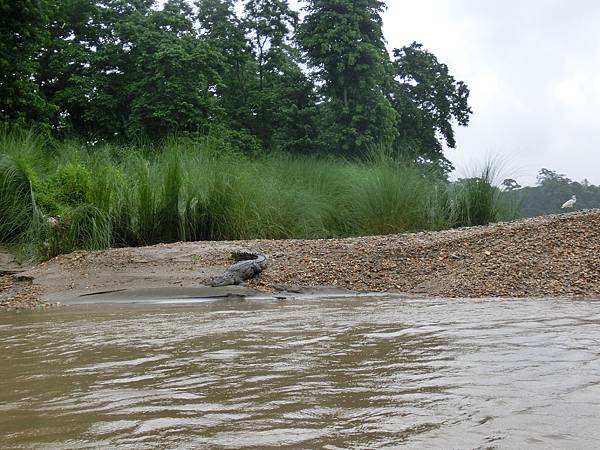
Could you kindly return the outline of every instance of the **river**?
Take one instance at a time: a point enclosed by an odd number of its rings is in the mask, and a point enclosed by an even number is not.
[[[242,301],[234,300],[175,305],[92,305],[55,308],[44,312],[0,313],[0,448],[80,449],[85,448],[145,449],[150,448],[358,448],[598,448],[600,441],[600,302],[564,300],[429,300],[392,297],[325,300]]]

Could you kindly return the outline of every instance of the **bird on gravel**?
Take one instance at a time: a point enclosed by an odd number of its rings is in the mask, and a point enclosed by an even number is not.
[[[561,207],[562,209],[569,208],[573,208],[576,202],[576,197],[574,194],[571,199],[565,202]]]

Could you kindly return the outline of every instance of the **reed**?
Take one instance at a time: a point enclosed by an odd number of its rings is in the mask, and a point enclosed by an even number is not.
[[[485,225],[494,222],[516,218],[519,214],[518,206],[506,195],[499,189],[498,184],[500,165],[492,159],[485,162],[481,169],[468,178],[460,180],[449,187],[452,205],[449,223],[452,227]]]
[[[18,135],[6,133],[0,136],[0,242],[20,242],[28,255],[40,259],[77,249],[98,249],[113,246],[136,246],[184,240],[209,240],[305,238],[324,238],[430,230],[487,223],[507,217],[514,212],[504,206],[502,194],[493,182],[493,166],[488,167],[479,175],[457,183],[447,183],[427,174],[418,166],[400,162],[378,151],[367,161],[359,162],[330,157],[293,155],[278,152],[248,156],[220,143],[215,137],[198,141],[173,139],[158,147],[108,145],[87,147],[73,141],[50,145],[31,133]]]

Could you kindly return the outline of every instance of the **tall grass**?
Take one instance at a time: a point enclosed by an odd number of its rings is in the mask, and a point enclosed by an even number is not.
[[[512,219],[518,217],[518,209],[513,203],[497,186],[499,178],[500,164],[490,158],[483,166],[468,178],[460,180],[452,185],[450,189],[452,200],[454,205],[450,222],[452,226],[469,226],[484,225],[504,219]]]
[[[351,216],[354,222],[359,225],[358,234],[385,234],[404,231],[414,231],[431,228],[427,215],[427,207],[428,199],[431,194],[432,182],[412,166],[405,166],[393,161],[380,160],[363,167],[357,175],[359,182],[352,187],[352,195]]]
[[[36,208],[33,190],[33,185],[36,181],[35,172],[39,165],[40,144],[33,132],[18,132],[9,133],[1,130],[0,135],[0,242],[15,242],[31,226],[35,216]]]
[[[0,242],[11,242],[18,238],[19,235],[28,228],[33,216],[33,203],[29,178],[19,161],[9,156],[5,156],[0,159]]]
[[[76,142],[63,143],[50,147],[30,133],[20,134],[0,134],[0,242],[21,242],[30,256],[40,259],[77,249],[98,249],[113,246],[135,246],[183,240],[219,240],[261,238],[323,238],[429,230],[486,223],[506,218],[510,211],[502,209],[503,196],[495,186],[491,166],[479,176],[451,184],[437,180],[418,167],[378,154],[366,162],[352,162],[335,158],[274,153],[249,157],[222,146],[215,137],[200,142],[173,140],[160,147],[125,147],[115,146],[85,147]]]

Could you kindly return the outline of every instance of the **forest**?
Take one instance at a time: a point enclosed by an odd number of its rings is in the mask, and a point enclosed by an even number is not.
[[[529,217],[562,212],[561,205],[573,195],[576,195],[575,209],[581,209],[600,208],[600,186],[596,186],[585,180],[579,182],[571,180],[567,176],[542,167],[538,174],[535,186],[521,186],[513,179],[505,179],[501,185],[505,197],[509,197],[512,203],[518,206],[520,216]]]
[[[216,135],[246,153],[281,150],[295,154],[328,154],[362,158],[375,149],[384,148],[393,154],[428,164],[446,174],[452,167],[442,152],[444,146],[455,147],[453,126],[469,124],[468,87],[450,75],[448,67],[417,43],[387,52],[382,31],[382,0],[316,0],[305,3],[302,21],[286,0],[194,0],[169,0],[160,8],[153,0],[1,0],[0,5],[0,122],[13,124],[45,126],[55,138],[75,138],[87,143],[161,142],[169,136],[199,136]]]
[[[194,239],[301,238],[331,237],[437,229],[488,223],[517,216],[521,197],[504,195],[495,178],[495,168],[489,165],[465,179],[449,183],[448,175],[453,168],[443,150],[456,147],[454,128],[468,125],[471,114],[468,85],[452,76],[448,67],[418,42],[388,51],[382,29],[382,0],[307,0],[297,12],[284,0],[169,0],[163,3],[150,0],[0,0],[0,242],[17,244],[30,258],[45,258],[75,249],[148,244]]]

